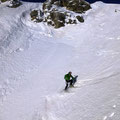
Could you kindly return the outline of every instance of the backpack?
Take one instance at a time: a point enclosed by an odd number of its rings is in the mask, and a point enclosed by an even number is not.
[[[67,82],[68,78],[68,74],[67,73],[64,77],[64,78]]]

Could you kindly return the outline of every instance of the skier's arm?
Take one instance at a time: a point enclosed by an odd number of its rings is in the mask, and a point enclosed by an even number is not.
[[[74,77],[71,75],[70,77],[73,79]]]

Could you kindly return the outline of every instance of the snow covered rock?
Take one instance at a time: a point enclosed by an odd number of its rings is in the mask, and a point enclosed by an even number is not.
[[[83,0],[70,0],[72,1],[66,0],[47,0],[47,1],[43,3],[42,10],[34,10],[30,13],[31,19],[32,20],[34,20],[36,22],[42,22],[42,21],[47,23],[47,24],[56,27],[54,28],[59,28],[65,26],[65,24],[77,24],[77,22],[84,22],[84,20],[82,16],[82,12],[83,13],[91,8],[89,3],[88,3]]]
[[[9,5],[8,6],[8,7],[15,8],[19,7],[19,6],[23,4],[18,0],[11,0]]]
[[[43,17],[43,12],[40,10],[34,10],[30,13],[31,19],[31,20],[35,20],[35,22],[42,22],[43,20],[42,15]]]
[[[49,24],[55,27],[55,28],[59,28],[60,27],[65,26],[65,19],[66,17],[64,13],[57,11],[53,11],[55,10],[51,11],[49,15],[47,17],[49,18],[46,19],[48,24]]]

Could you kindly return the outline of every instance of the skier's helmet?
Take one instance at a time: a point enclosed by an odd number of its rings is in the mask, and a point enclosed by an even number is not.
[[[72,74],[71,70],[69,73],[70,74]]]

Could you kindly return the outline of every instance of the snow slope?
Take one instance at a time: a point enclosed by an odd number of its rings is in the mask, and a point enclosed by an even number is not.
[[[119,20],[120,16],[120,5],[109,4],[105,4],[101,2],[97,2],[92,5],[92,9],[84,15],[85,23],[74,25],[69,25],[63,28],[57,29],[48,26],[44,23],[39,23],[39,24],[31,22],[29,15],[30,11],[35,8],[41,8],[42,3],[25,3],[18,8],[12,9],[5,6],[9,3],[0,4],[0,74],[0,120],[74,120],[120,120],[120,79],[119,81],[120,75],[120,24]],[[79,76],[78,81],[74,89],[70,89],[67,93],[63,91],[65,85],[63,75],[69,71],[71,71]],[[114,12],[116,8],[118,12]]]

